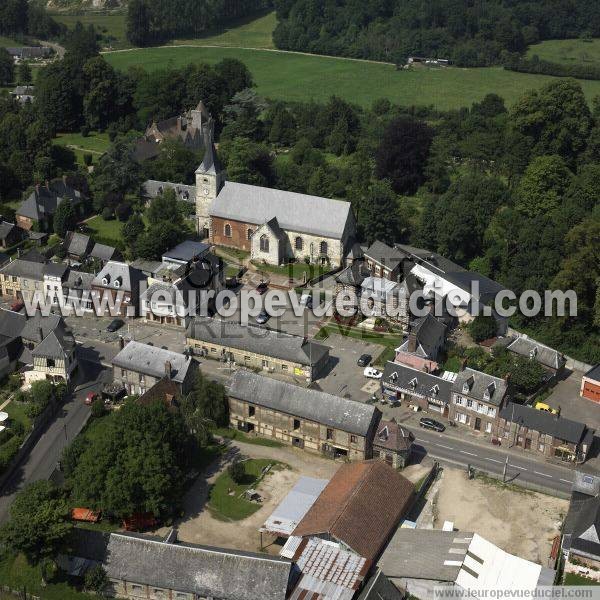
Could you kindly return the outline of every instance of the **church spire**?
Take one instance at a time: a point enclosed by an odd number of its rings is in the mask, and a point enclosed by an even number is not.
[[[222,168],[215,149],[211,132],[205,129],[204,134],[204,147],[205,149],[203,159],[201,164],[195,173],[204,173],[216,175],[222,171]]]

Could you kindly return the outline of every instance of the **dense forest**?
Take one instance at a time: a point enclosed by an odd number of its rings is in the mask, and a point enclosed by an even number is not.
[[[272,0],[245,0],[241,2],[237,0],[130,0],[128,5],[127,20],[127,37],[130,42],[139,46],[144,46],[158,43],[175,37],[190,36],[196,36],[221,25],[229,21],[255,13],[271,5]]]
[[[457,66],[484,66],[506,62],[511,55],[522,53],[527,46],[541,40],[600,35],[600,4],[593,0],[374,0],[367,2],[358,0],[275,0],[278,22],[273,38],[278,48],[284,49],[387,61],[404,64],[410,55],[451,59]]]
[[[39,0],[28,2],[28,0],[0,0],[0,35],[11,37],[17,39],[24,39],[29,36],[46,40],[57,37],[65,32],[66,28],[55,21],[49,16],[45,9],[44,3]]]

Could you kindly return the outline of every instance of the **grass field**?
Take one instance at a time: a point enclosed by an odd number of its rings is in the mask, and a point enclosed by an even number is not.
[[[21,43],[11,38],[3,36],[0,36],[0,47],[16,47],[21,46],[23,45],[22,41]]]
[[[232,521],[245,519],[260,509],[261,505],[255,502],[251,502],[241,497],[241,494],[255,485],[260,477],[263,468],[270,464],[275,466],[280,464],[275,461],[264,459],[253,459],[244,461],[246,472],[245,482],[238,484],[232,480],[227,471],[223,472],[217,479],[211,489],[208,506],[215,517],[224,520]],[[233,493],[229,494],[230,489]]]
[[[244,432],[229,428],[216,428],[212,433],[214,434],[228,439],[235,440],[245,443],[269,447],[283,447],[284,444],[276,440],[267,438],[257,437],[245,434]]]
[[[588,585],[595,586],[599,585],[598,581],[573,573],[566,573],[564,579],[564,585],[571,586]]]
[[[359,105],[370,106],[374,100],[384,97],[403,105],[431,105],[443,110],[458,108],[480,100],[487,94],[493,92],[502,96],[510,106],[526,90],[539,87],[555,78],[546,76],[516,73],[497,67],[474,69],[418,69],[411,71],[398,71],[391,65],[262,50],[247,50],[232,48],[168,47],[142,49],[104,54],[105,58],[116,68],[125,70],[132,66],[140,66],[150,71],[165,68],[180,67],[192,62],[215,63],[227,57],[238,58],[247,64],[255,79],[258,93],[268,98],[294,101],[326,101],[333,93]],[[583,88],[589,99],[600,93],[600,81],[581,81]]]
[[[125,13],[120,13],[98,12],[87,12],[79,14],[52,13],[52,17],[58,22],[62,23],[72,29],[78,21],[85,25],[93,24],[98,30],[102,36],[101,45],[108,45],[116,49],[132,47],[127,41],[125,33],[126,32]]]
[[[528,51],[529,58],[536,55],[541,59],[557,63],[570,64],[582,63],[583,64],[600,64],[600,39],[594,39],[590,41],[585,41],[581,39],[569,39],[567,40],[550,40],[531,46]]]
[[[70,148],[75,153],[77,161],[80,165],[84,165],[83,155],[87,153],[92,154],[94,164],[100,156],[107,150],[110,144],[107,133],[92,132],[87,136],[83,136],[79,133],[59,133],[55,139],[54,143],[63,146]]]
[[[107,242],[112,241],[116,244],[123,241],[121,233],[123,223],[116,219],[105,221],[100,214],[85,222],[91,231],[92,236],[95,236],[107,241]]]

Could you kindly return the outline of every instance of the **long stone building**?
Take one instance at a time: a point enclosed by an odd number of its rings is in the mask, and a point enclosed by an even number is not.
[[[372,457],[372,445],[375,432],[382,413],[374,406],[349,400],[318,391],[304,388],[268,377],[240,368],[229,378],[228,389],[231,426],[245,432],[275,439],[284,443],[313,452],[319,452],[334,458],[343,457],[352,460],[364,460]]]

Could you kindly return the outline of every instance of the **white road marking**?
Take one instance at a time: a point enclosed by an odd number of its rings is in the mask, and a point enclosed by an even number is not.
[[[533,471],[534,473],[545,477],[552,478],[553,478],[553,476],[548,474],[536,471]]]
[[[527,471],[527,469],[517,465],[513,465],[509,463],[508,466],[511,467],[518,469],[522,471]]]
[[[572,484],[572,481],[564,479],[560,478],[562,479],[558,479],[561,481],[569,484]]]
[[[494,462],[501,464],[504,462],[496,459],[486,457],[485,460],[486,460]]]
[[[426,442],[426,440],[420,438],[416,438],[415,436],[415,441],[424,442]]]
[[[452,447],[437,443],[434,445],[436,445],[443,448],[451,450],[453,450],[453,448]]]
[[[461,453],[466,454],[472,456],[477,456],[477,454],[469,452],[462,450],[460,450]]]

